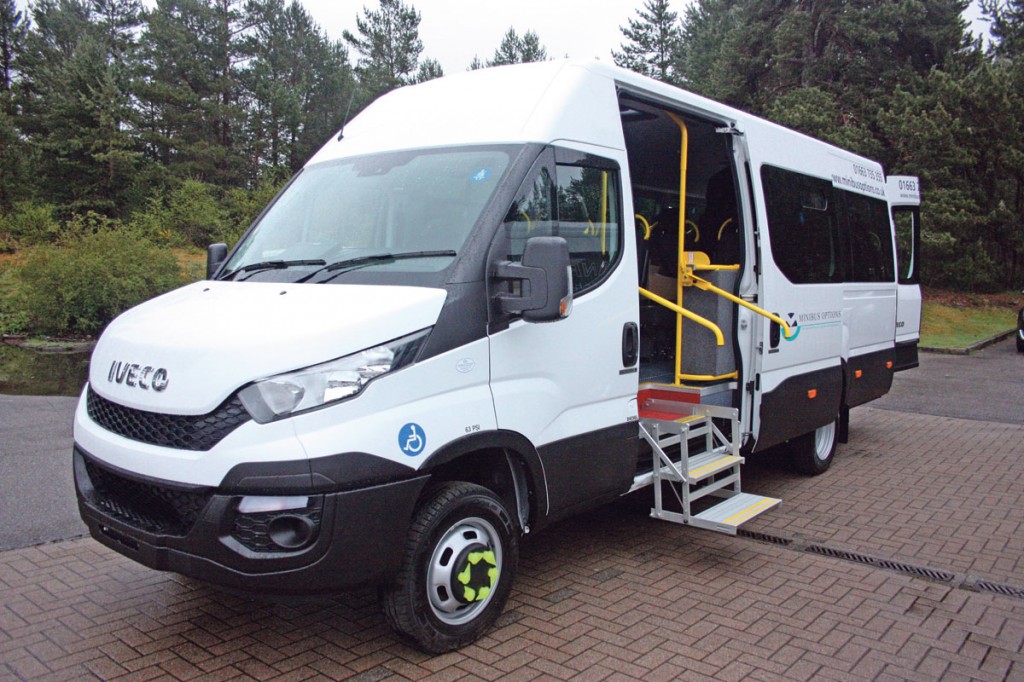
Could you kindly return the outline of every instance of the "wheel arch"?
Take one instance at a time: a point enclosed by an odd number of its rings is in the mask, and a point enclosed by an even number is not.
[[[501,430],[467,435],[447,444],[431,455],[419,471],[431,474],[431,482],[464,481],[483,486],[498,495],[510,510],[514,510],[516,522],[524,533],[539,526],[547,515],[548,499],[544,469],[536,449],[528,439],[516,432]]]

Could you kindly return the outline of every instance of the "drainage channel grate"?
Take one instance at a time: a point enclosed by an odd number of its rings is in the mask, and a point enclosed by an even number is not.
[[[791,539],[754,531],[750,531],[739,529],[736,535],[757,541],[787,547],[791,545],[793,541]]]
[[[951,583],[957,578],[954,574],[946,571],[917,566],[896,561],[874,557],[844,550],[818,545],[809,545],[803,549],[808,552],[895,571],[906,574],[942,582]]]
[[[1024,599],[1024,588],[1016,586],[990,582],[991,581],[977,581],[972,586],[977,590],[979,590],[1017,598]]]

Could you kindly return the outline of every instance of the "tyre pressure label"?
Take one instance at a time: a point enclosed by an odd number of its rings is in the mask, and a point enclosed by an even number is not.
[[[400,430],[398,436],[398,441],[399,447],[404,454],[411,457],[415,457],[424,451],[426,443],[426,438],[425,433],[422,427],[415,423],[407,423]]]

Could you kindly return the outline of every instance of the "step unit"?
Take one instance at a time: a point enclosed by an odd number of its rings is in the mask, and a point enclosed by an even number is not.
[[[636,475],[631,491],[650,485],[654,488],[654,505],[650,514],[655,518],[734,535],[741,524],[781,503],[780,499],[742,493],[740,485],[740,470],[744,460],[740,453],[740,435],[738,413],[734,408],[703,404],[698,389],[660,385],[643,385],[638,395],[639,416],[641,437],[651,446],[653,453],[652,471]],[[691,505],[704,497],[720,498],[720,502],[697,513],[692,512]],[[665,509],[665,489],[670,489],[680,511]],[[719,426],[727,423],[729,427],[727,433]]]

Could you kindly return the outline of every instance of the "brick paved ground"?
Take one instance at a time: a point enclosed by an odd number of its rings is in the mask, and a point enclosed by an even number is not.
[[[888,411],[864,407],[852,412],[850,442],[841,445],[833,467],[825,476],[810,478],[795,477],[781,467],[751,466],[744,470],[744,489],[783,498],[784,505],[744,526],[751,530],[828,545],[1024,587],[1024,424],[1004,424]]]
[[[550,529],[525,544],[517,588],[497,628],[475,645],[443,657],[427,657],[395,641],[369,592],[330,601],[282,604],[249,601],[176,576],[150,571],[86,539],[0,552],[0,678],[21,679],[496,679],[674,679],[685,676],[721,679],[1024,679],[1024,599],[968,590],[974,577],[1023,585],[1021,510],[1024,428],[864,409],[855,412],[853,439],[827,476],[810,481],[763,465],[746,472],[748,489],[784,495],[785,505],[753,524],[753,530],[797,541],[789,547],[688,529],[646,518],[649,500],[639,495]],[[944,583],[799,551],[809,541],[955,572],[956,580]],[[959,457],[978,452],[967,467]]]

